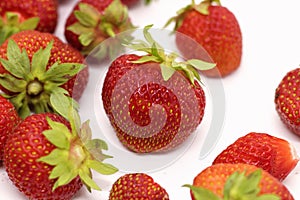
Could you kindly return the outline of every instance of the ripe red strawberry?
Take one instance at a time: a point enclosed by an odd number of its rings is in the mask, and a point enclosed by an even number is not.
[[[300,87],[299,83],[300,79],[300,68],[296,68],[296,69],[289,71],[283,78],[276,89],[275,94],[275,103],[277,112],[283,123],[295,134],[300,136]]]
[[[164,188],[160,185],[154,181],[152,177],[144,173],[133,173],[131,174],[126,174],[117,179],[113,185],[110,191],[109,200],[128,200],[137,199],[158,200],[169,200],[169,198],[168,194]]]
[[[13,104],[5,98],[1,96],[0,97],[0,163],[2,162],[3,156],[3,149],[8,136],[12,131],[14,128],[21,120],[17,113]]]
[[[61,95],[67,94],[77,100],[80,98],[87,84],[88,78],[88,68],[84,64],[84,58],[79,51],[64,43],[57,37],[49,33],[44,33],[32,30],[19,32],[15,34],[0,47],[0,81],[1,89],[7,94],[11,101],[15,106],[21,117],[27,116],[32,111],[37,113],[51,111],[51,99],[55,97],[57,98]]]
[[[196,79],[200,77],[195,68],[208,67],[212,67],[215,65],[202,62],[198,60],[189,60],[185,62],[176,62],[174,54],[166,55],[164,51],[153,39],[147,30],[152,26],[147,26],[144,30],[145,37],[149,46],[146,47],[147,43],[138,44],[138,42],[132,45],[139,51],[146,51],[147,55],[141,56],[133,54],[126,54],[122,55],[113,61],[110,66],[105,78],[102,90],[102,98],[105,111],[120,141],[129,149],[135,152],[145,153],[149,152],[170,150],[176,147],[184,141],[198,126],[203,118],[205,106],[205,95],[202,88]],[[154,45],[159,48],[153,48]]]
[[[253,165],[245,164],[217,164],[208,167],[201,172],[197,175],[195,177],[193,181],[193,185],[185,185],[191,188],[191,196],[193,200],[204,199],[239,199],[252,200],[257,199],[288,200],[292,200],[294,199],[292,195],[286,187],[277,179],[264,170]]]
[[[70,123],[59,115],[51,113],[44,113],[40,114],[33,114],[24,119],[9,136],[4,149],[5,155],[4,160],[4,164],[9,177],[16,187],[30,199],[44,199],[42,200],[62,199],[66,200],[71,199],[84,183],[89,190],[94,189],[101,190],[91,178],[92,176],[91,169],[106,175],[114,173],[118,170],[111,165],[101,161],[110,157],[102,153],[103,150],[107,150],[107,146],[105,142],[99,139],[91,140],[91,131],[87,121],[80,128],[80,121],[79,116],[75,113],[69,114]],[[72,104],[62,106],[70,107]],[[62,112],[68,112],[68,109]],[[65,102],[64,98],[60,99]]]
[[[102,1],[86,0],[80,0],[75,6],[67,19],[65,26],[65,36],[67,40],[72,46],[81,51],[82,54],[86,56],[96,47],[103,41],[110,37],[114,37],[118,33],[131,29],[133,26],[128,15],[128,11],[127,7],[118,0],[106,0]],[[109,52],[110,47],[107,45],[108,50],[103,50]]]
[[[10,0],[0,1],[0,44],[2,44],[8,37],[17,32],[24,30],[37,30],[42,32],[46,32],[53,33],[57,25],[58,17],[58,4],[57,0],[32,0],[24,1]]]
[[[230,145],[217,156],[213,162],[213,164],[222,163],[242,163],[251,164],[256,166],[262,168],[281,181],[285,179],[288,174],[293,170],[298,163],[299,159],[293,146],[287,141],[283,139],[276,137],[270,135],[265,133],[258,133],[252,132],[238,139],[234,143]]]
[[[204,75],[215,77],[228,75],[234,71],[240,66],[242,54],[242,35],[239,24],[234,14],[229,10],[221,5],[219,0],[205,0],[197,5],[192,0],[192,4],[187,6],[178,12],[178,16],[172,18],[167,22],[166,26],[170,24],[172,21],[176,21],[175,30],[177,31],[176,36],[176,42],[178,47],[185,57],[189,59],[194,58],[203,59],[201,53],[203,51],[201,48],[196,46],[200,44],[209,54],[217,65],[217,67],[211,70],[204,71]],[[197,44],[186,38],[187,36],[195,40]],[[200,48],[200,53],[196,50]],[[216,5],[212,4],[216,2]]]

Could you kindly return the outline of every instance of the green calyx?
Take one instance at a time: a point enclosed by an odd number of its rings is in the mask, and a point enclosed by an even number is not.
[[[15,41],[9,39],[7,49],[7,60],[1,58],[0,61],[3,66],[9,73],[4,73],[0,74],[0,85],[14,94],[2,94],[13,103],[20,116],[24,118],[33,112],[37,113],[50,112],[55,112],[50,101],[51,98],[59,98],[66,95],[69,95],[68,91],[60,87],[85,67],[82,63],[64,63],[56,62],[47,69],[48,62],[51,56],[51,50],[53,45],[53,41],[49,43],[45,49],[40,49],[35,53],[30,61],[26,49],[21,50]]]
[[[83,47],[82,52],[83,55],[87,55],[99,44],[105,39],[110,37],[114,37],[119,32],[133,28],[133,26],[128,18],[128,11],[127,7],[122,4],[120,0],[113,0],[109,6],[102,12],[99,12],[96,8],[89,4],[83,3],[79,3],[79,10],[74,11],[74,14],[78,22],[75,23],[66,28],[79,36],[78,38],[80,42]]]
[[[18,32],[25,30],[34,30],[37,26],[39,22],[40,19],[37,17],[33,17],[28,19],[24,21],[21,21],[20,16],[18,13],[12,12],[6,12],[4,16],[2,17],[0,17],[0,45],[8,38],[12,35]]]
[[[112,157],[103,153],[103,151],[108,149],[107,143],[100,139],[92,139],[92,133],[88,120],[82,124],[78,113],[73,104],[76,102],[65,96],[58,101],[54,101],[53,104],[59,114],[69,120],[71,127],[71,132],[68,127],[61,123],[53,121],[49,118],[47,119],[50,129],[43,132],[44,136],[56,147],[51,153],[37,160],[46,163],[54,167],[49,176],[49,179],[56,179],[55,183],[53,186],[53,190],[69,183],[75,178],[76,178],[78,175],[89,191],[92,189],[101,190],[97,184],[92,178],[92,170],[104,175],[109,175],[118,171],[118,169],[112,165],[104,162],[103,161],[108,158],[112,158]]]
[[[166,54],[163,48],[154,40],[148,30],[153,26],[149,25],[144,28],[143,34],[147,42],[139,40],[135,41],[131,41],[131,43],[126,45],[130,48],[135,50],[140,51],[147,53],[148,54],[143,56],[138,60],[132,63],[139,63],[154,62],[159,63],[161,68],[162,76],[165,81],[169,80],[176,71],[182,71],[190,81],[193,85],[195,80],[201,81],[200,76],[197,70],[208,70],[213,68],[217,65],[215,63],[211,63],[196,59],[192,59],[184,61],[177,61],[178,56],[176,53]]]
[[[220,0],[203,0],[200,4],[196,4],[194,0],[192,0],[192,3],[182,8],[176,12],[176,16],[172,17],[168,20],[164,26],[165,27],[169,26],[172,22],[175,22],[174,30],[176,31],[182,24],[183,21],[186,13],[192,10],[195,10],[200,13],[204,15],[208,15],[209,13],[208,8],[213,4],[220,6],[221,6],[221,4]]]
[[[183,186],[190,188],[194,196],[195,200],[280,200],[281,198],[274,194],[259,194],[260,190],[259,183],[262,177],[262,171],[259,169],[247,175],[243,171],[242,173],[238,172],[233,173],[227,180],[224,186],[223,198],[219,197],[211,191],[202,187],[198,187],[191,185],[187,184]]]

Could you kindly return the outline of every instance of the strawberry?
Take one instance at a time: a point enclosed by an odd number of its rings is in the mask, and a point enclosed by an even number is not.
[[[179,11],[177,16],[171,18],[166,24],[167,26],[174,21],[177,22],[174,29],[176,32],[176,43],[179,49],[187,59],[196,58],[203,59],[201,54],[202,50],[202,47],[205,49],[217,65],[217,67],[211,70],[204,71],[203,73],[208,76],[215,77],[223,77],[230,74],[240,66],[242,54],[242,35],[239,24],[234,14],[229,10],[221,5],[219,0],[204,0],[199,4],[195,4],[194,0],[193,0],[191,5],[189,5]],[[195,39],[196,43],[191,41],[189,38]],[[216,6],[212,4],[216,2]],[[200,48],[200,52],[196,49]]]
[[[2,161],[3,157],[3,149],[8,136],[12,131],[14,128],[21,120],[13,104],[5,98],[1,96],[0,97],[0,162]]]
[[[198,200],[202,199],[209,200],[233,199],[240,200],[240,199],[247,200],[265,199],[272,200],[292,200],[294,199],[292,195],[286,187],[277,179],[264,170],[253,165],[245,164],[227,164],[222,163],[214,165],[208,167],[195,176],[193,181],[193,185],[183,185],[191,188],[191,196],[193,200]]]
[[[158,200],[169,200],[169,198],[168,194],[164,188],[160,185],[154,181],[152,177],[144,173],[132,173],[130,174],[126,174],[117,179],[113,185],[110,191],[109,200],[128,200],[137,199]]]
[[[275,93],[275,100],[276,110],[280,118],[285,125],[295,134],[300,136],[300,88],[299,84],[300,78],[300,68],[296,68],[288,72],[283,78],[277,87]]]
[[[147,41],[141,43],[132,41],[130,47],[135,48],[139,51],[145,51],[146,55],[124,54],[115,59],[111,64],[105,78],[102,90],[102,98],[105,111],[120,141],[129,149],[135,152],[145,153],[149,152],[170,150],[182,143],[197,127],[203,118],[205,106],[205,95],[203,90],[199,83],[196,79],[200,78],[196,68],[212,68],[214,64],[203,62],[199,60],[190,60],[183,62],[175,61],[177,55],[173,54],[167,55],[159,44],[154,41],[149,31],[152,25],[144,27],[144,34]]]
[[[139,2],[141,1],[139,0],[121,0],[122,3],[130,7],[135,5]],[[152,1],[150,0],[144,0],[144,1],[146,5],[150,3]]]
[[[91,169],[101,174],[108,175],[116,172],[118,170],[113,166],[102,161],[110,156],[103,154],[103,150],[107,150],[107,146],[105,142],[99,139],[91,139],[91,131],[88,120],[81,127],[78,113],[71,109],[66,109],[71,107],[70,100],[66,97],[60,99],[63,104],[54,104],[62,107],[58,109],[62,115],[51,113],[47,113],[33,114],[25,118],[14,130],[9,136],[5,145],[4,150],[5,154],[4,161],[5,168],[12,183],[24,194],[30,199],[41,199],[45,200],[49,199],[71,199],[84,184],[89,190],[93,189],[100,190],[99,186],[92,180],[92,174]],[[67,112],[69,121],[64,118]]]
[[[281,181],[285,179],[290,172],[294,169],[297,164],[299,160],[294,147],[287,141],[283,139],[264,133],[259,133],[251,132],[244,136],[237,139],[234,143],[230,145],[217,156],[213,162],[213,164],[222,163],[243,163],[255,165],[258,167],[262,168]]]
[[[86,0],[81,0],[76,4],[71,13],[67,19],[65,26],[65,36],[67,40],[72,46],[81,51],[82,54],[86,56],[91,53],[92,50],[109,37],[113,37],[117,34],[124,31],[131,29],[133,26],[128,15],[128,11],[127,7],[118,0],[106,0],[102,1]],[[110,51],[110,45],[107,45],[108,50],[105,49],[104,51]]]
[[[13,34],[25,30],[37,30],[42,32],[46,32],[53,33],[57,25],[58,17],[58,4],[57,0],[32,0],[24,1],[10,0],[0,1],[0,45],[9,37]]]
[[[7,94],[6,97],[9,98],[16,108],[22,118],[28,116],[32,111],[38,113],[52,111],[51,99],[67,94],[77,100],[80,98],[87,84],[88,78],[88,69],[85,63],[84,58],[79,51],[64,43],[57,37],[49,33],[44,33],[32,30],[19,32],[15,34],[0,47],[0,81],[1,89]]]

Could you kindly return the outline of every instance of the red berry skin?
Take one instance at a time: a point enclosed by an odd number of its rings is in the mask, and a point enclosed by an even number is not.
[[[2,162],[3,158],[3,152],[4,146],[6,142],[8,135],[11,134],[11,133],[15,127],[21,120],[15,108],[11,102],[2,96],[0,96],[0,163]]]
[[[152,177],[144,173],[135,173],[131,174],[126,174],[120,177],[112,186],[109,197],[109,200],[130,200],[137,199],[158,200],[169,200],[169,198],[168,194],[164,188],[154,181]]]
[[[174,148],[186,140],[187,137],[195,130],[202,120],[204,114],[205,104],[205,98],[204,91],[196,81],[194,86],[190,83],[184,75],[179,72],[175,72],[173,76],[166,82],[162,78],[159,64],[150,62],[142,64],[136,64],[131,62],[137,60],[141,57],[133,54],[128,54],[121,56],[112,62],[106,75],[102,91],[102,98],[105,111],[120,141],[129,149],[135,152],[144,153],[159,151],[166,151]]]
[[[299,160],[298,156],[296,154],[294,149],[289,142],[285,140],[265,133],[261,133],[251,132],[244,136],[237,139],[234,143],[230,145],[224,150],[214,159],[213,164],[224,163],[229,163],[233,164],[238,163],[252,164],[265,170],[275,177],[280,181],[283,181],[296,166]]]
[[[16,187],[30,199],[41,199],[45,200],[62,199],[66,200],[71,199],[78,190],[82,187],[82,183],[79,177],[77,177],[68,184],[57,188],[56,190],[52,191],[52,188],[56,180],[54,179],[50,180],[48,177],[53,168],[53,167],[42,162],[37,161],[39,158],[47,155],[56,147],[48,141],[41,132],[50,129],[45,117],[48,117],[54,121],[62,123],[68,126],[70,125],[65,119],[58,115],[49,113],[44,113],[42,114],[33,114],[22,121],[16,128],[13,133],[9,135],[4,150],[5,154],[4,161],[5,168],[11,181],[13,182]]]
[[[53,33],[55,30],[57,25],[58,19],[58,4],[57,0],[29,0],[25,1],[13,0],[4,0],[0,2],[0,17],[4,17],[5,13],[5,12],[10,11],[15,12],[19,14],[23,20],[25,20],[32,17],[39,17],[40,19],[39,23],[36,29],[37,30],[42,32],[46,32]]]
[[[45,48],[50,41],[54,41],[52,50],[51,51],[51,55],[47,67],[48,68],[56,62],[59,61],[62,63],[85,63],[85,60],[81,53],[68,44],[62,42],[59,38],[52,34],[48,33],[44,33],[37,31],[31,30],[16,33],[9,38],[14,40],[22,50],[23,48],[26,50],[30,60],[32,60],[32,55],[36,52],[41,48]],[[87,84],[89,75],[88,67],[86,67],[76,75],[72,77],[64,84],[61,87],[67,90],[74,99],[79,100]],[[2,44],[0,48],[0,58],[7,59],[7,48],[8,40]],[[0,62],[0,73],[7,73],[7,72]],[[3,88],[0,88],[7,93],[11,93]]]
[[[208,9],[209,14],[207,15],[202,14],[195,10],[187,11],[184,16],[182,23],[177,29],[178,33],[176,37],[176,42],[179,49],[186,58],[194,58],[203,59],[203,55],[201,55],[202,49],[199,52],[195,49],[199,48],[190,40],[192,39],[202,46],[211,57],[211,58],[217,65],[216,67],[210,70],[201,71],[204,74],[211,77],[223,77],[228,75],[235,71],[240,66],[242,55],[242,33],[238,22],[234,14],[225,7],[221,6],[215,6],[211,5]],[[191,39],[187,39],[186,35],[191,38]]]
[[[122,3],[130,7],[131,6],[133,6],[137,4],[140,0],[121,0]]]
[[[288,72],[283,78],[277,87],[275,93],[275,102],[276,110],[279,116],[282,121],[287,127],[290,130],[295,134],[300,136],[300,84],[299,86],[300,78],[300,68],[296,68]]]

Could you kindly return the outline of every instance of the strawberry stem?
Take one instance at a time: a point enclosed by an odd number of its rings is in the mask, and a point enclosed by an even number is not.
[[[43,85],[37,80],[33,80],[35,81],[32,81],[28,84],[27,89],[27,94],[31,96],[38,96],[43,90]]]

